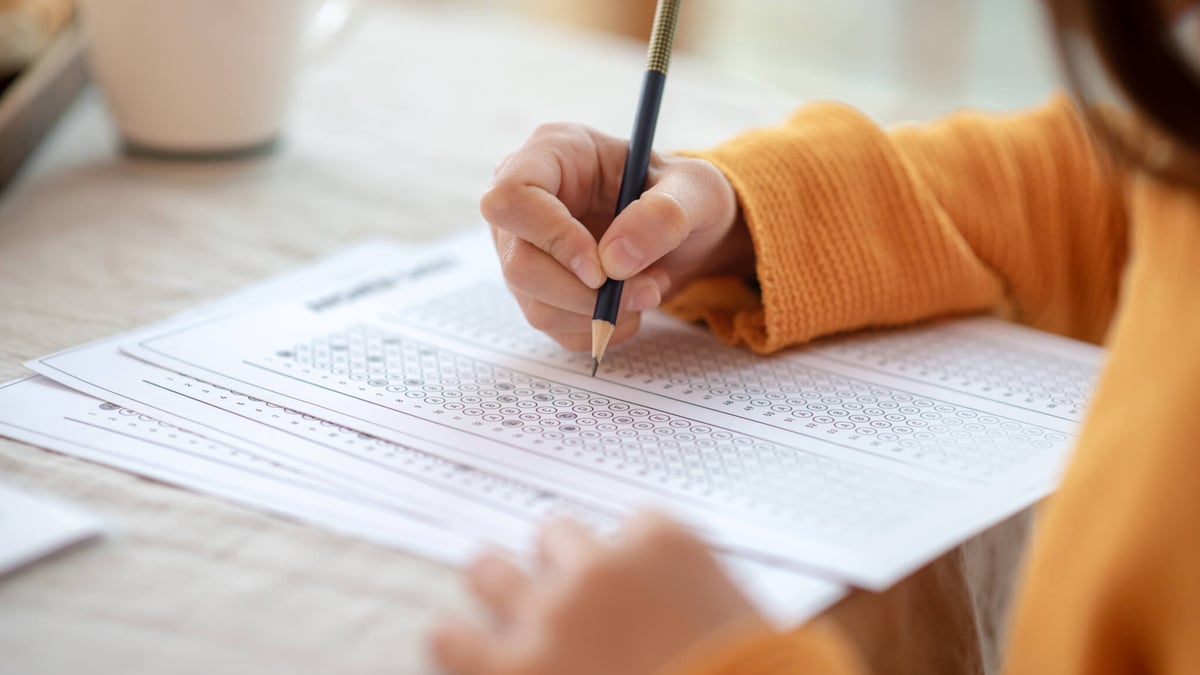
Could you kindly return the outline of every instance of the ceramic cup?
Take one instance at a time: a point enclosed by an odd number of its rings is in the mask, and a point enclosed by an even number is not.
[[[302,53],[330,40],[345,27],[351,6],[348,0],[324,2],[313,0],[78,0],[92,68],[129,154],[184,159],[210,159],[253,155],[269,151],[277,143],[297,65]]]

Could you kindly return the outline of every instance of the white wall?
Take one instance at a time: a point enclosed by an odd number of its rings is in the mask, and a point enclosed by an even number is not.
[[[738,0],[687,0],[683,15],[691,49],[717,61],[806,96],[843,98],[869,107],[890,106],[920,119],[961,105],[1005,109],[1036,104],[1058,86],[1058,74],[1039,0]]]
[[[1008,109],[1037,104],[1058,86],[1059,79],[1042,14],[1041,0],[685,0],[681,14],[681,47],[714,61],[721,67],[765,81],[808,98],[841,98],[886,119],[925,119],[962,106]],[[575,16],[592,25],[606,25],[597,14],[620,12],[644,0],[475,0],[535,13]]]

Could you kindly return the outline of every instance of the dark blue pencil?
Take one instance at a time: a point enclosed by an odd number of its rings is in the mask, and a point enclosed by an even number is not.
[[[614,217],[642,194],[646,183],[654,133],[662,99],[681,0],[658,0],[647,56],[647,67],[625,164]],[[592,349],[591,373],[594,377],[615,329],[624,281],[608,278],[598,291],[592,324]]]

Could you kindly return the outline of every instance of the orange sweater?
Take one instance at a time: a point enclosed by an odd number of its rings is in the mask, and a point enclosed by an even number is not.
[[[937,315],[993,310],[1035,327],[1108,345],[1109,358],[1063,485],[1044,507],[1021,589],[1004,665],[1009,674],[1200,673],[1200,317],[1200,196],[1116,171],[1097,153],[1070,101],[1061,98],[1032,113],[1007,117],[962,114],[935,125],[884,132],[856,112],[839,105],[808,106],[781,127],[751,132],[703,155],[723,170],[733,183],[755,242],[761,295],[750,294],[735,280],[702,281],[676,302],[676,310],[706,321],[721,338],[767,352],[832,332],[914,321]],[[742,636],[698,651],[676,670],[695,675],[865,672],[850,640],[830,621],[819,620],[793,633]]]

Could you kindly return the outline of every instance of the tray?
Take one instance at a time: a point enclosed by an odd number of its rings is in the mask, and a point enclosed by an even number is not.
[[[84,42],[77,27],[73,25],[67,27],[32,65],[16,76],[0,94],[0,197],[40,142],[82,90],[88,79],[84,56]]]

